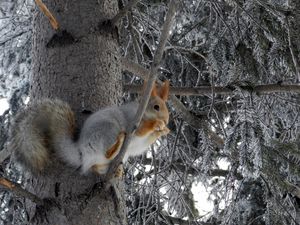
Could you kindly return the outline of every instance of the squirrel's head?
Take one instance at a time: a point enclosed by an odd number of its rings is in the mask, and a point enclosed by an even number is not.
[[[165,125],[167,125],[169,121],[169,114],[166,103],[169,93],[169,81],[165,81],[162,85],[158,87],[155,83],[154,86],[152,90],[150,99],[145,112],[144,117],[148,119],[159,119],[165,122]]]

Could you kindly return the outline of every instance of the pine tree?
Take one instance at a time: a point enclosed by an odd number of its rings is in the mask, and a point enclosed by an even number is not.
[[[300,135],[299,96],[300,68],[299,14],[300,4],[299,0],[246,0],[197,1],[186,0],[178,2],[176,18],[158,72],[159,80],[169,79],[173,88],[169,103],[171,118],[169,125],[172,133],[158,142],[144,155],[130,159],[125,168],[125,194],[128,224],[252,224],[281,224],[285,225],[300,224],[299,204],[300,192],[299,175]],[[113,13],[104,12],[99,14],[88,23],[84,23],[85,19],[93,17],[93,13],[99,6],[89,12],[83,11],[90,4],[84,0],[76,12],[75,2],[45,2],[72,37],[61,47],[50,41],[54,33],[46,17],[39,12],[32,29],[30,24],[35,6],[31,1],[4,2],[0,4],[2,16],[0,45],[1,51],[1,96],[10,98],[10,110],[1,117],[2,126],[1,137],[6,140],[11,118],[22,105],[28,94],[28,74],[32,72],[34,79],[39,81],[32,86],[30,93],[35,97],[59,97],[70,102],[79,115],[82,110],[82,102],[84,98],[94,99],[85,104],[87,111],[93,111],[100,106],[113,104],[121,95],[118,74],[123,70],[124,101],[134,100],[143,80],[148,76],[161,34],[160,28],[165,19],[169,1],[138,1],[122,19],[118,28],[119,47],[116,42],[117,36],[104,34],[108,31],[90,29],[93,24],[116,14],[117,6],[115,2]],[[3,201],[1,216],[2,220],[22,224],[21,220],[26,218],[24,198],[18,198],[5,191],[1,197]],[[74,94],[60,94],[64,89],[63,80],[73,81],[69,74],[96,76],[88,79],[89,91],[81,89]],[[212,210],[205,214],[199,208],[206,199],[196,202],[196,194],[201,185],[208,189]],[[20,173],[9,160],[2,162],[2,175],[16,181],[20,179]],[[110,75],[100,85],[94,84],[102,73],[107,75],[104,65],[111,69]],[[42,80],[57,75],[57,87],[52,83],[46,90]],[[109,54],[104,50],[113,43],[112,51],[121,53]],[[13,206],[23,213],[19,217],[10,210]],[[44,49],[48,55],[39,56],[37,49]],[[120,10],[127,5],[128,1],[119,1]],[[30,54],[32,39],[35,55]],[[84,18],[79,23],[70,18]],[[53,190],[64,190],[54,184]],[[102,38],[110,39],[103,45]],[[79,49],[71,50],[75,46],[84,46]],[[47,65],[54,65],[50,71]],[[105,57],[106,63],[100,63]],[[42,47],[47,42],[48,48]],[[121,59],[114,59],[115,54]],[[84,45],[90,40],[90,45]]]

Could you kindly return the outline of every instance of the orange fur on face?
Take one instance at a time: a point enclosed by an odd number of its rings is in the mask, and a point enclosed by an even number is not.
[[[157,121],[155,120],[142,120],[139,127],[136,132],[135,134],[138,136],[144,136],[151,132],[153,132],[154,129],[155,131],[155,126],[157,123]]]
[[[162,85],[161,87],[158,87],[156,83],[154,85],[151,92],[151,97],[144,115],[139,127],[136,132],[137,137],[138,136],[143,136],[148,134],[152,132],[162,130],[167,125],[169,118],[169,114],[165,102],[167,100],[169,93],[169,81],[165,81]],[[158,107],[158,111],[154,109],[155,106]]]

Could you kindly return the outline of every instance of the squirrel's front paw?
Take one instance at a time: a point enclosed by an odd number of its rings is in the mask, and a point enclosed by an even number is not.
[[[154,130],[157,131],[163,131],[166,126],[165,122],[161,120],[157,120],[156,122],[155,120]]]
[[[161,136],[165,136],[166,135],[170,132],[169,128],[165,126],[162,130],[159,131],[155,131],[153,134],[155,138],[154,142],[158,137],[159,139]]]
[[[154,132],[157,134],[158,138],[159,137],[167,135],[170,131],[168,127],[165,126],[162,130]]]
[[[170,129],[169,128],[165,126],[163,130],[161,130],[161,136],[167,135],[170,131]]]

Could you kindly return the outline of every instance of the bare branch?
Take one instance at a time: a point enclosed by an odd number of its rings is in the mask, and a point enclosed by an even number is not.
[[[176,5],[174,1],[171,1],[169,5],[169,10],[167,14],[166,19],[162,28],[162,30],[159,44],[154,56],[152,65],[150,70],[147,74],[147,84],[136,114],[134,121],[131,126],[128,130],[122,147],[119,153],[116,157],[111,163],[105,178],[106,181],[111,179],[113,175],[118,166],[122,160],[125,154],[127,148],[133,136],[134,132],[139,125],[147,105],[150,98],[151,91],[156,79],[157,75],[157,70],[162,57],[163,53],[167,40],[169,36],[172,23],[175,16]]]
[[[57,30],[59,27],[59,25],[57,21],[50,11],[48,9],[44,3],[40,0],[35,0],[36,4],[38,5],[40,9],[45,15],[49,20],[54,30]]]
[[[258,94],[269,94],[279,92],[300,93],[300,85],[291,85],[271,84],[267,84],[265,85],[258,85],[253,87],[251,86],[241,86],[239,87],[243,90],[249,90],[250,92],[254,92]],[[170,87],[170,93],[174,95],[189,96],[194,95],[192,96],[197,96],[208,95],[212,94],[212,87],[210,86],[202,86],[200,87],[191,87],[193,88],[185,87]],[[234,89],[235,88],[231,88],[219,86],[215,86],[214,89],[214,94],[216,94],[229,95],[233,93]],[[142,86],[136,85],[124,85],[123,90],[126,92],[134,93],[138,93],[142,91]]]
[[[179,159],[175,161],[170,165],[170,166],[177,170],[177,171],[181,171],[182,173],[186,173],[193,176],[199,176],[201,173],[202,172],[195,167],[191,165],[188,165],[181,160]],[[209,170],[207,175],[211,177],[216,177],[214,176],[221,177],[227,177],[230,171],[221,169],[211,169],[213,170]],[[160,164],[162,168],[166,168],[168,166],[164,163],[162,163],[149,158],[144,158],[142,161],[143,165],[150,165]],[[239,180],[243,179],[243,178],[242,174],[238,173],[234,174],[234,175],[237,180]],[[150,170],[150,171],[146,173],[151,174],[155,171],[153,170]],[[298,189],[299,193],[300,193],[300,192]]]
[[[31,200],[33,202],[39,205],[43,205],[44,204],[43,200],[38,197],[35,195],[22,188],[19,184],[15,183],[4,178],[0,178],[0,185],[4,187],[5,189],[9,190],[15,194],[21,197],[27,198]]]
[[[206,61],[207,61],[207,58],[202,54],[192,49],[187,48],[179,46],[168,46],[166,49],[166,50],[173,49],[185,51],[189,52],[196,55],[200,57]]]
[[[139,43],[137,39],[136,34],[137,32],[133,26],[133,17],[132,13],[133,12],[129,13],[127,17],[128,19],[128,25],[129,29],[133,44],[133,47],[135,54],[136,61],[139,63],[142,62],[142,52],[140,48]]]

